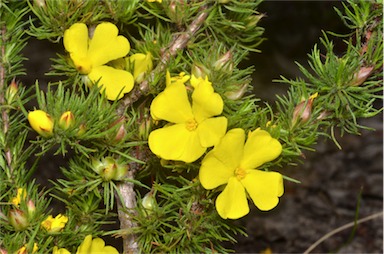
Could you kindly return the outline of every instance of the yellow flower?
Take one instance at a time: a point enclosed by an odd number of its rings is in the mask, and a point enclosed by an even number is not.
[[[147,72],[151,71],[153,67],[152,58],[151,54],[149,53],[145,54],[139,53],[137,53],[129,57],[129,62],[131,63],[129,64],[133,66],[133,76],[136,82],[139,83],[143,81],[145,76]]]
[[[27,246],[25,245],[19,249],[16,253],[19,254],[25,254],[30,253],[27,250]],[[32,251],[32,253],[36,253],[38,249],[38,245],[35,243],[34,243]]]
[[[34,110],[34,111],[28,113],[28,120],[32,128],[43,137],[48,137],[52,136],[54,123],[50,115],[45,112],[41,110]]]
[[[172,82],[167,73],[167,85],[164,91],[159,94],[152,102],[151,107],[151,115],[154,120],[165,120],[173,124],[164,126],[164,127],[151,132],[148,139],[149,146],[152,152],[163,159],[170,160],[180,160],[188,163],[196,160],[203,155],[207,148],[216,144],[224,136],[227,126],[227,119],[224,117],[213,117],[222,113],[223,109],[223,101],[219,94],[215,93],[211,84],[207,79],[192,77],[190,82],[194,89],[192,96],[192,107],[189,101],[186,88],[184,84],[185,80],[183,77],[177,79]]]
[[[92,239],[92,235],[87,235],[84,240],[78,248],[76,254],[90,254],[94,253],[103,254],[117,254],[119,253],[114,247],[110,246],[105,246],[105,242],[100,238],[96,238]]]
[[[18,188],[17,192],[17,196],[12,199],[11,202],[16,206],[20,205],[21,199],[25,199],[26,197],[26,190],[23,188]]]
[[[220,216],[225,219],[236,219],[245,216],[249,211],[247,199],[247,193],[259,209],[263,211],[269,210],[275,207],[279,201],[279,197],[283,195],[283,179],[281,174],[276,172],[269,172],[255,169],[265,163],[273,160],[281,154],[282,148],[281,144],[276,139],[272,138],[268,132],[258,129],[249,133],[248,138],[245,144],[245,133],[243,129],[238,128],[230,130],[222,139],[221,142],[210,151],[202,161],[199,174],[199,178],[204,189],[213,189],[222,185],[227,184],[221,194],[217,197],[216,204],[216,208]]]
[[[147,0],[147,2],[155,2],[162,3],[162,0]]]
[[[59,214],[54,218],[53,219],[52,215],[49,215],[47,219],[44,220],[41,224],[41,226],[47,230],[48,232],[53,233],[58,232],[63,229],[68,221],[68,217],[67,217],[63,215]]]
[[[54,246],[52,254],[71,254],[68,250],[64,248],[60,248],[60,249],[56,246]]]
[[[68,52],[78,71],[82,74],[88,75],[88,77],[92,82],[97,83],[99,87],[102,86],[101,92],[105,92],[106,97],[110,100],[114,100],[122,98],[124,94],[132,90],[134,82],[132,74],[124,70],[119,70],[105,64],[113,60],[126,56],[130,49],[129,41],[123,36],[118,36],[118,29],[113,23],[105,22],[98,25],[95,29],[92,38],[89,38],[87,26],[83,23],[76,23],[64,32],[64,47]]]

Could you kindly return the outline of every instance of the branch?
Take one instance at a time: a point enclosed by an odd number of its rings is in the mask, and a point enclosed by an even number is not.
[[[167,48],[169,49],[164,53],[155,69],[150,73],[149,77],[131,91],[129,95],[121,101],[117,111],[119,115],[123,115],[127,108],[139,99],[142,95],[146,94],[149,90],[149,84],[154,78],[156,74],[163,72],[168,64],[169,60],[177,54],[178,50],[185,48],[190,39],[193,37],[205,21],[208,15],[207,8],[208,10],[208,5],[203,5],[199,10],[199,14],[193,22],[187,27],[186,31],[181,34],[174,39]]]
[[[2,60],[0,63],[0,105],[5,105],[5,95],[6,91],[5,78],[5,65],[3,61],[5,61],[5,48],[6,40],[5,42],[6,34],[6,29],[5,25],[3,25],[0,30],[0,38],[2,38],[2,42],[0,43],[1,47],[1,56],[0,54]],[[7,110],[5,106],[1,111],[1,119],[3,124],[2,129],[2,130],[4,137],[7,133],[9,129],[9,121],[8,108]],[[12,175],[13,170],[11,166],[12,160],[12,155],[10,149],[7,147],[5,147],[5,156],[7,163],[8,166]]]
[[[185,48],[189,40],[194,36],[205,21],[208,15],[207,9],[209,5],[204,5],[199,10],[199,14],[187,28],[185,32],[175,38],[170,44],[167,51],[163,55],[159,63],[149,76],[149,78],[144,81],[130,93],[128,97],[120,101],[117,110],[118,115],[123,115],[128,107],[138,100],[143,95],[149,91],[149,82],[154,79],[155,74],[163,72],[171,58],[177,54],[178,50]],[[120,222],[120,229],[130,231],[128,230],[136,226],[131,217],[132,211],[136,206],[136,199],[134,189],[134,184],[130,182],[125,182],[118,185],[122,200],[118,204],[118,214]],[[140,251],[135,234],[128,234],[123,236],[123,243],[124,253],[139,253]],[[134,180],[135,174],[140,167],[137,163],[131,163],[131,167],[127,177]],[[145,154],[139,150],[134,155],[134,157],[145,160]]]

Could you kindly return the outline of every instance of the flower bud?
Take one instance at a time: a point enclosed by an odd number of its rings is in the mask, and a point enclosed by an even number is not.
[[[247,91],[248,84],[242,84],[244,85],[240,85],[238,89],[234,91],[230,91],[225,93],[225,95],[228,99],[235,100],[241,99],[246,91]]]
[[[168,16],[172,21],[178,25],[182,24],[183,18],[184,17],[183,14],[186,13],[188,6],[188,2],[184,0],[170,0],[168,7],[166,10],[166,12]]]
[[[36,208],[34,202],[32,200],[28,200],[27,204],[27,208],[28,216],[29,218],[33,218],[34,212],[35,214]]]
[[[10,223],[14,228],[17,231],[21,231],[25,229],[29,226],[29,222],[27,216],[22,210],[18,209],[13,209],[9,211],[9,214],[8,218]]]
[[[45,112],[41,110],[34,110],[34,111],[28,113],[28,119],[31,126],[37,133],[44,137],[49,137],[53,135],[53,127],[54,123],[50,115]]]
[[[148,138],[149,134],[152,129],[153,122],[151,116],[150,118],[149,109],[144,107],[145,108],[140,109],[139,115],[140,115],[138,122],[139,122],[138,131],[138,138],[141,140],[148,140]]]
[[[191,74],[198,78],[200,77],[204,79],[205,79],[206,76],[210,74],[210,70],[207,67],[200,63],[194,63],[191,69]]]
[[[114,128],[116,125],[117,131],[110,136],[110,139],[113,141],[118,142],[122,140],[126,136],[127,132],[125,126],[125,119],[124,117],[120,117],[120,118],[116,120],[116,121],[111,124],[110,128]]]
[[[77,136],[79,136],[83,135],[86,131],[86,125],[84,124],[80,124],[77,134]]]
[[[70,111],[65,111],[61,116],[59,120],[59,127],[63,129],[64,130],[66,130],[74,125],[75,121],[73,113]]]
[[[258,15],[252,15],[247,18],[247,21],[246,28],[251,29],[253,29],[264,16],[264,14],[260,14]]]
[[[108,157],[104,158],[104,166],[100,172],[101,177],[106,181],[110,181],[111,180],[116,176],[117,166],[114,159],[111,157]]]
[[[92,168],[95,172],[101,176],[103,180],[107,181],[114,180],[122,180],[125,176],[129,168],[128,165],[118,163],[113,157],[106,157],[101,160],[102,161],[92,158]]]
[[[369,77],[372,72],[374,68],[375,67],[371,66],[369,67],[361,67],[359,71],[358,72],[354,74],[354,78],[351,84],[353,86],[358,86],[364,83],[367,78]]]
[[[12,103],[14,99],[18,92],[18,86],[16,82],[15,83],[15,79],[14,78],[10,84],[7,89],[6,94],[7,103],[10,104]]]
[[[153,68],[152,57],[151,55],[148,51],[147,54],[137,53],[129,57],[129,62],[132,69],[133,67],[133,76],[135,80],[137,83],[141,83],[145,78],[146,74],[152,70]]]
[[[221,70],[226,71],[232,73],[233,69],[233,66],[232,55],[231,51],[228,51],[218,59],[213,65],[214,69],[217,70]]]
[[[310,118],[311,117],[313,100],[318,96],[318,93],[316,93],[312,95],[306,100],[301,101],[295,108],[294,111],[292,121],[293,124],[295,124],[299,121],[301,121],[303,123],[307,122]]]
[[[155,197],[153,195],[152,191],[146,194],[142,200],[142,202],[141,202],[143,206],[148,212],[152,212],[153,208],[155,207],[156,203]]]
[[[33,1],[35,6],[37,6],[41,8],[45,8],[46,6],[45,0],[35,0]]]

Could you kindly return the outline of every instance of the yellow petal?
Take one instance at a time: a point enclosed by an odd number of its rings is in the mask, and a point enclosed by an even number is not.
[[[201,144],[202,146],[206,147],[210,147],[216,145],[226,133],[227,125],[227,118],[225,117],[218,117],[214,118],[211,118],[207,119],[198,125],[197,130]]]
[[[242,217],[249,213],[249,208],[244,187],[235,177],[231,177],[228,182],[228,184],[220,195],[216,198],[216,207],[217,211],[222,218],[227,219],[227,218],[232,219],[237,219]]]
[[[276,172],[267,172],[259,170],[248,170],[247,175],[241,181],[254,203],[259,209],[263,211],[267,211],[273,209],[277,205],[279,201],[279,197],[283,195],[284,191],[283,183],[283,179],[281,174]]]
[[[104,240],[100,238],[96,238],[92,240],[92,244],[90,249],[89,252],[90,253],[104,253],[103,251],[105,244]]]
[[[192,107],[193,113],[197,122],[199,123],[204,120],[213,116],[221,114],[223,110],[223,101],[220,95],[214,92],[211,82],[209,82],[207,78],[205,80],[201,78],[196,78],[192,74],[191,83],[193,87],[195,87],[194,91],[192,95]]]
[[[80,58],[83,58],[87,56],[88,48],[88,31],[87,26],[83,23],[75,23],[68,29],[64,32],[64,46],[67,51],[71,54],[75,55]]]
[[[92,235],[87,235],[83,241],[78,248],[76,254],[88,254],[90,249],[92,245]]]
[[[133,76],[136,82],[140,83],[143,79],[146,73],[152,70],[153,66],[152,62],[152,58],[150,53],[145,54],[139,53],[132,55],[129,59],[130,63],[133,67]]]
[[[272,138],[268,132],[260,129],[256,129],[255,131],[249,133],[248,138],[245,144],[244,149],[244,155],[241,161],[241,167],[245,169],[249,168],[250,169],[254,169],[265,163],[273,160],[278,157],[281,153],[282,147],[278,140]]]
[[[221,185],[228,183],[229,178],[234,176],[234,169],[221,161],[215,157],[215,153],[212,149],[204,158],[201,163],[199,174],[199,179],[203,187],[208,190],[213,189]]]
[[[103,250],[104,253],[107,254],[119,254],[119,253],[116,248],[115,248],[111,246],[105,246]]]
[[[239,165],[243,154],[243,150],[245,138],[244,130],[240,128],[230,129],[218,144],[213,150],[215,157],[219,160],[224,164],[233,169],[233,173]]]
[[[160,93],[156,97],[152,102],[150,109],[152,118],[156,120],[165,120],[172,123],[184,123],[189,120],[194,118],[191,107],[184,84],[177,82],[166,87],[164,91]]]
[[[114,100],[122,98],[124,94],[129,92],[133,89],[134,81],[132,74],[126,71],[122,70],[115,69],[111,67],[107,66],[100,66],[92,69],[88,76],[91,81],[95,83],[100,79],[98,86],[102,86],[101,92],[105,91],[106,98],[110,100]]]
[[[128,40],[123,36],[118,36],[118,29],[113,23],[105,22],[98,25],[95,29],[94,34],[92,38],[89,43],[88,56],[90,59],[93,67],[101,66],[112,60],[118,59],[127,55],[130,49],[130,45]]]
[[[54,123],[50,115],[45,112],[41,110],[34,110],[34,111],[28,113],[28,120],[32,128],[43,137],[48,137],[52,136],[53,132]]]
[[[194,161],[201,157],[206,150],[206,148],[202,147],[200,143],[196,132],[187,130],[184,123],[170,126],[166,126],[160,129],[151,132],[148,139],[149,146],[152,152],[162,158],[168,160],[178,160],[183,161],[189,163]]]

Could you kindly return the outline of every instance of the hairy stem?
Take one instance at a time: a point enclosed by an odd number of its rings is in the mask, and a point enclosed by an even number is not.
[[[205,21],[208,15],[207,8],[208,10],[208,5],[203,5],[199,10],[199,14],[183,33],[176,37],[174,39],[167,48],[168,48],[162,56],[159,63],[156,67],[150,74],[148,78],[131,91],[129,95],[120,102],[119,107],[117,111],[119,115],[123,115],[127,108],[139,99],[142,95],[146,94],[149,90],[149,84],[151,80],[153,80],[155,75],[164,71],[170,59],[177,54],[178,50],[184,49],[188,42],[196,33]]]
[[[4,24],[0,29],[1,46],[0,69],[0,105],[4,105],[5,103],[5,96],[6,86],[5,81],[6,69],[4,61],[5,61],[5,48],[6,40],[5,42],[6,34],[6,28]],[[4,136],[5,137],[9,129],[9,121],[8,108],[7,110],[4,106],[1,111],[2,132]],[[5,148],[5,158],[11,174],[13,170],[12,169],[11,165],[12,161],[12,156],[11,152],[9,148],[3,144]]]
[[[117,112],[120,116],[125,114],[127,108],[135,102],[143,95],[149,91],[149,81],[154,79],[155,74],[163,72],[171,58],[176,55],[177,51],[183,49],[191,38],[195,35],[206,19],[208,15],[207,9],[209,5],[205,5],[200,8],[198,16],[194,20],[183,33],[176,37],[174,39],[170,44],[167,51],[163,55],[159,63],[151,73],[148,79],[144,81],[129,94],[129,96],[122,100],[119,105]],[[118,185],[122,200],[118,204],[118,212],[120,223],[120,228],[129,232],[130,229],[136,226],[131,217],[133,213],[131,212],[136,206],[136,200],[133,183],[125,182]],[[135,234],[128,234],[123,236],[123,241],[124,253],[139,253],[140,251]],[[135,173],[139,168],[140,165],[136,163],[132,163],[128,178],[130,179],[134,179]],[[145,156],[143,152],[138,151],[135,157],[142,160],[145,160]]]

